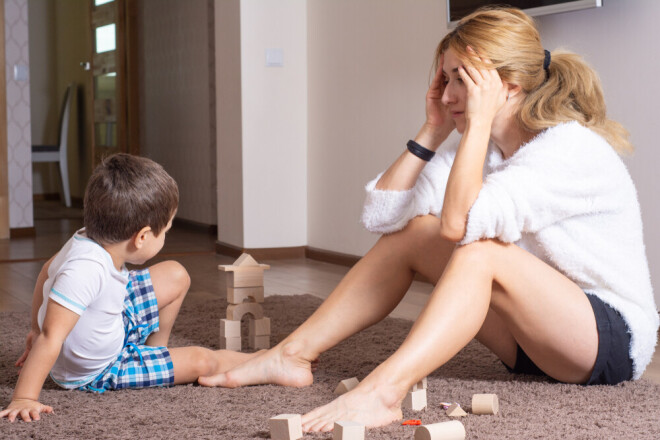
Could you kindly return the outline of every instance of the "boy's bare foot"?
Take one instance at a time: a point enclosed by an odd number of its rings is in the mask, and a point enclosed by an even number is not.
[[[340,396],[328,404],[313,410],[302,417],[303,431],[308,432],[321,431],[325,432],[333,430],[334,422],[341,420],[351,420],[358,421],[368,427],[377,427],[386,425],[402,418],[401,404],[402,400],[398,393],[394,388],[387,385],[374,386],[363,382],[354,389]]]
[[[205,386],[219,386],[233,388],[246,385],[267,384],[275,384],[296,387],[303,387],[313,383],[311,360],[303,358],[301,343],[291,342],[281,346],[277,346],[267,351],[260,352],[255,356],[228,371],[213,376],[199,377],[198,384]]]

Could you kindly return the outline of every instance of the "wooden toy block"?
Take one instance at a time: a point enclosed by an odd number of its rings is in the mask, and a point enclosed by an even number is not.
[[[412,386],[410,391],[416,391],[420,389],[427,389],[428,385],[428,381],[427,377],[425,377]]]
[[[350,421],[339,421],[335,422],[333,430],[333,440],[365,440],[365,425],[356,422]]]
[[[233,264],[233,266],[242,267],[254,266],[258,266],[259,264],[252,256],[246,253],[242,253],[239,257]]]
[[[499,403],[498,398],[496,394],[474,394],[472,398],[472,414],[497,414],[499,409]]]
[[[227,290],[230,287],[240,288],[247,287],[260,287],[264,285],[263,269],[250,267],[239,271],[227,271],[225,274],[225,286]]]
[[[343,394],[351,390],[356,387],[359,383],[359,380],[355,377],[352,378],[343,380],[339,383],[334,391],[334,394],[339,395]]]
[[[457,403],[453,403],[446,411],[446,415],[452,417],[460,417],[467,416],[467,414]]]
[[[221,319],[220,328],[220,336],[223,337],[232,338],[241,337],[241,321],[234,321],[225,319]]]
[[[460,421],[448,421],[450,422],[445,422],[427,425],[422,425],[415,430],[414,439],[417,440],[464,440],[466,433],[464,426]]]
[[[239,304],[232,304],[227,307],[226,315],[228,320],[235,321],[240,321],[242,317],[246,314],[252,315],[253,319],[262,319],[264,316],[262,307],[260,304],[253,302],[246,302]]]
[[[301,414],[283,414],[274,417],[269,420],[270,431],[272,440],[297,440],[303,438],[302,429]]]
[[[271,331],[270,318],[265,317],[260,319],[251,319],[249,322],[249,335],[260,336],[266,335],[270,335]]]
[[[270,348],[270,335],[249,335],[248,339],[249,343],[249,348],[256,349],[266,349]]]
[[[220,336],[220,348],[223,349],[235,351],[241,351],[241,337],[226,337]]]
[[[227,300],[229,304],[239,304],[243,302],[247,299],[251,300],[252,302],[263,303],[264,301],[264,286],[259,286],[257,287],[226,287],[226,294]]]
[[[402,403],[402,407],[405,408],[411,409],[414,411],[419,411],[427,407],[427,398],[426,389],[418,389],[420,390],[412,391],[408,392]]]
[[[244,253],[231,265],[219,265],[218,270],[225,272],[225,289],[232,287],[258,287],[263,286],[263,271],[271,267],[268,265],[257,263],[250,255]]]

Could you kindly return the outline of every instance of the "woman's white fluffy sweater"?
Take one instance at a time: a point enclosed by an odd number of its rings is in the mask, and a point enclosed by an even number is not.
[[[633,362],[635,380],[639,378],[651,360],[656,343],[659,320],[653,294],[643,240],[641,215],[635,187],[624,164],[610,145],[600,136],[576,122],[569,122],[545,130],[505,161],[498,149],[491,146],[484,172],[484,182],[479,194],[468,215],[467,230],[461,245],[485,238],[494,238],[524,248],[567,276],[586,292],[594,294],[621,313],[631,332],[630,356]],[[424,169],[412,189],[405,191],[387,191],[374,189],[381,175],[366,185],[367,196],[361,221],[369,231],[380,233],[390,233],[402,229],[413,217],[429,214],[440,216],[447,180],[456,151],[456,145],[452,148],[441,148]]]

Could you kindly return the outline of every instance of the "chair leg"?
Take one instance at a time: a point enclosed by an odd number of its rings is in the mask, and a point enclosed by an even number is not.
[[[59,160],[59,168],[61,176],[62,189],[64,196],[65,207],[71,207],[71,200],[69,182],[68,165],[66,160]]]

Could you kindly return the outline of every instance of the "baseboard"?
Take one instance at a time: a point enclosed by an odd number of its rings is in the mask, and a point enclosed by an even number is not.
[[[217,254],[229,256],[235,258],[239,257],[243,253],[247,253],[257,260],[273,260],[284,259],[307,258],[313,260],[349,267],[353,266],[363,257],[326,250],[307,246],[284,248],[272,248],[250,249],[238,247],[224,242],[216,241],[215,250]],[[418,273],[415,273],[414,280],[427,283],[431,283]]]
[[[305,257],[310,259],[350,267],[351,267],[357,263],[361,258],[361,257],[353,255],[341,253],[333,251],[325,250],[307,246],[305,249]]]
[[[217,236],[218,229],[217,225],[211,225],[187,219],[175,218],[173,221],[173,227],[180,229],[184,229],[198,232],[202,232],[207,233],[210,235]]]
[[[10,228],[10,239],[17,238],[22,238],[35,237],[36,235],[36,229],[33,227],[24,227],[22,228]]]
[[[258,261],[263,260],[295,259],[297,258],[305,258],[305,246],[276,248],[244,248],[218,241],[216,241],[215,247],[216,253],[233,257],[237,257],[244,253],[248,253],[249,254]]]

